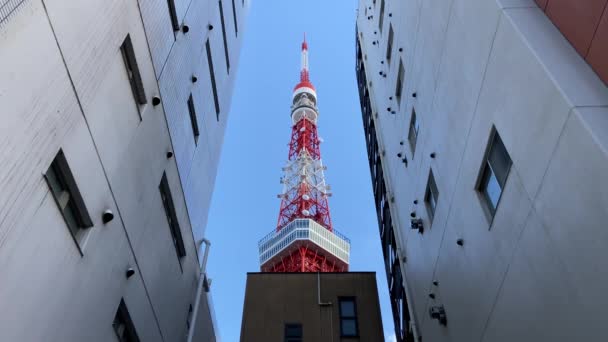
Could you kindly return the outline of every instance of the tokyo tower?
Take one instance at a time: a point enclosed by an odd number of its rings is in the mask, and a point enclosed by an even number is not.
[[[308,55],[308,46],[305,37],[301,47],[301,60],[300,81],[294,88],[291,110],[292,130],[287,164],[283,167],[284,175],[281,179],[283,190],[278,196],[281,201],[277,227],[258,243],[261,272],[348,272],[350,241],[332,227],[328,199],[331,195],[329,185],[325,183],[324,173],[325,168],[321,158],[320,145],[322,141],[317,132],[317,121],[319,117],[316,91],[309,78]]]

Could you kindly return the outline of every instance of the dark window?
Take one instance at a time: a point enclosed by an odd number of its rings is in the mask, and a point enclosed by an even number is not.
[[[303,332],[302,325],[300,324],[285,324],[285,342],[302,342],[303,340]]]
[[[392,24],[389,24],[389,31],[387,43],[387,48],[386,55],[387,63],[390,67],[390,62],[392,55],[392,48],[394,36],[393,27],[392,29]]]
[[[191,123],[194,139],[196,145],[198,143],[198,139],[200,134],[199,129],[196,113],[194,105],[193,96],[191,93],[190,95],[187,102]]]
[[[189,332],[192,323],[193,309],[192,305],[190,303],[188,312],[186,325]]]
[[[417,138],[419,133],[419,125],[417,120],[416,113],[415,109],[413,107],[412,111],[409,128],[408,137],[408,141],[409,141],[412,152],[412,159],[415,152],[417,142]]]
[[[125,303],[122,298],[120,304],[114,318],[113,325],[114,330],[120,342],[140,342],[138,337],[133,323]]]
[[[426,189],[425,198],[425,202],[428,212],[430,221],[432,222],[435,214],[438,201],[438,197],[439,195],[437,187],[432,170],[431,169],[429,176]]]
[[[402,91],[404,79],[405,75],[404,74],[405,72],[403,64],[401,59],[400,58],[399,66],[398,75],[396,84],[395,95],[397,102],[400,105],[402,95]]]
[[[356,303],[355,297],[340,297],[339,300],[340,324],[340,331],[342,337],[354,337],[358,336],[357,316]]]
[[[384,11],[385,5],[385,1],[383,0],[381,0],[380,3],[379,24],[379,29],[381,33],[382,31],[383,25]]]
[[[145,92],[139,69],[137,63],[134,50],[131,39],[128,33],[121,46],[121,51],[127,71],[128,76],[131,86],[132,91],[136,102],[142,105],[147,103]]]
[[[78,189],[74,178],[67,163],[64,153],[60,150],[52,162],[45,174],[46,179],[52,194],[64,218],[68,228],[77,244],[80,251],[79,244],[84,236],[86,229],[93,226],[92,221],[87,211],[83,200]]]
[[[171,22],[174,31],[178,31],[180,28],[179,21],[178,19],[174,0],[168,0],[168,5]]]
[[[226,62],[227,71],[229,74],[230,66],[229,55],[228,50],[228,46],[227,42],[225,24],[222,1],[219,1],[219,7],[221,23],[223,40],[224,49]]]
[[[219,121],[219,116],[220,110],[218,97],[216,85],[216,81],[215,77],[213,64],[211,51],[210,48],[210,44],[209,39],[207,39],[206,44],[206,50],[208,63],[211,82],[214,100],[217,121]]]
[[[235,0],[232,0],[233,19],[234,23],[235,32],[235,36],[238,36],[238,32],[237,15],[235,3]]]
[[[486,155],[482,168],[479,184],[477,189],[481,194],[486,208],[491,217],[493,217],[497,208],[500,199],[505,186],[506,182],[512,163],[511,159],[497,131],[493,129]]]
[[[159,186],[159,188],[164,209],[169,226],[171,235],[178,259],[183,258],[186,254],[185,248],[176,214],[175,209],[170,190],[166,174],[164,172]],[[180,261],[180,268],[181,266],[181,259]]]

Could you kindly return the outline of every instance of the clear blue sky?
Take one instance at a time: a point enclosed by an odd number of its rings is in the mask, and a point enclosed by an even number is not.
[[[209,277],[213,279],[212,292],[216,316],[222,340],[228,342],[239,341],[246,277],[246,273],[259,271],[257,241],[276,227],[280,203],[276,196],[281,190],[281,167],[286,163],[290,136],[290,103],[293,88],[299,80],[300,45],[305,31],[309,44],[310,74],[317,91],[320,111],[319,132],[324,141],[321,147],[324,163],[328,168],[325,174],[327,182],[333,187],[330,205],[334,227],[351,238],[351,253],[350,270],[355,271],[376,271],[377,275],[385,335],[392,336],[393,328],[366,151],[355,74],[355,24],[357,0],[326,1],[320,0],[302,2],[279,0],[253,0],[247,25],[243,30],[245,35],[233,101],[211,206],[206,234],[212,243],[208,266]]]

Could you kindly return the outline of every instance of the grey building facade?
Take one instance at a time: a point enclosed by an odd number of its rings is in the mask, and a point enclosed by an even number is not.
[[[245,296],[240,342],[273,341],[298,342],[307,341],[329,342],[334,341],[364,341],[375,342],[384,340],[375,272],[305,272],[301,273],[248,273]]]
[[[601,313],[608,303],[608,276],[604,271],[608,241],[608,95],[602,54],[608,44],[604,22],[608,22],[607,2],[508,0],[360,0],[357,18],[356,50],[358,83],[373,186],[398,341],[501,341],[604,340],[608,338],[608,320]],[[592,27],[591,35],[576,35],[584,28]]]
[[[0,321],[0,341],[185,341],[189,337],[199,341],[214,341],[217,335],[207,278],[199,262],[203,257],[199,255],[227,119],[249,0],[194,1],[184,0],[121,1],[7,0],[0,3],[0,114],[2,118],[0,154],[3,167],[0,172],[0,302],[4,312]]]

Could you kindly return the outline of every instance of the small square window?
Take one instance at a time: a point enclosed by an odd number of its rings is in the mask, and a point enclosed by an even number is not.
[[[122,298],[119,307],[115,315],[113,322],[113,327],[119,342],[138,342],[140,341],[136,332],[135,327],[129,313],[125,303]]]
[[[140,72],[138,66],[132,42],[129,34],[128,33],[120,48],[127,71],[127,73],[133,94],[135,99],[138,104],[143,105],[147,103],[145,91]]]
[[[167,178],[166,173],[163,174],[159,188],[164,209],[173,242],[179,262],[181,268],[181,258],[186,256],[186,251],[176,213],[170,190],[169,185]]]
[[[285,337],[284,341],[287,342],[302,342],[303,340],[303,331],[302,324],[296,323],[287,323],[289,324],[285,324]]]
[[[439,193],[437,187],[432,170],[431,170],[429,174],[425,195],[425,201],[426,207],[428,211],[429,218],[432,224],[437,206]]]
[[[405,72],[402,60],[400,58],[399,66],[398,75],[396,84],[395,95],[398,105],[400,105],[402,96],[403,86],[405,74],[404,75]]]
[[[225,60],[227,69],[227,73],[229,74],[230,68],[230,63],[228,49],[228,45],[227,41],[225,24],[223,6],[222,1],[220,0],[219,3],[220,20],[221,24],[222,31],[223,41],[225,56]]]
[[[390,62],[392,55],[392,48],[394,36],[393,27],[392,29],[392,24],[389,24],[389,31],[387,43],[387,48],[386,55],[387,63],[390,67]]]
[[[235,0],[232,0],[232,1],[233,19],[235,32],[235,36],[238,36],[238,30],[237,15],[237,11],[235,3]]]
[[[216,82],[213,63],[211,49],[209,39],[207,39],[206,44],[206,51],[207,57],[210,76],[213,95],[217,121],[219,121],[220,108],[218,95],[217,91]]]
[[[193,96],[194,95],[190,94],[187,103],[193,133],[195,144],[197,144],[200,133],[197,119],[196,112],[194,105]]]
[[[417,141],[418,133],[419,135],[419,123],[418,123],[415,109],[413,107],[412,111],[409,128],[408,137],[408,141],[409,141],[412,152],[412,160],[415,153]]]
[[[60,150],[53,161],[45,174],[46,179],[52,194],[64,218],[68,228],[81,253],[82,253],[80,244],[86,234],[86,228],[92,227],[93,223],[88,213],[83,200],[79,191],[64,154],[62,150]]]
[[[382,32],[384,15],[385,3],[385,2],[386,1],[382,0],[380,2],[380,6],[379,23],[379,28],[380,32]]]
[[[355,297],[340,297],[339,300],[340,326],[341,337],[357,337],[358,333],[357,314]]]
[[[497,131],[493,128],[483,165],[480,174],[477,190],[481,195],[482,200],[487,213],[492,219],[496,211],[505,186],[506,182],[512,163],[511,159]]]
[[[172,27],[174,31],[179,31],[180,29],[179,19],[178,18],[176,9],[175,2],[174,0],[167,0],[168,2],[168,7],[171,21]]]

